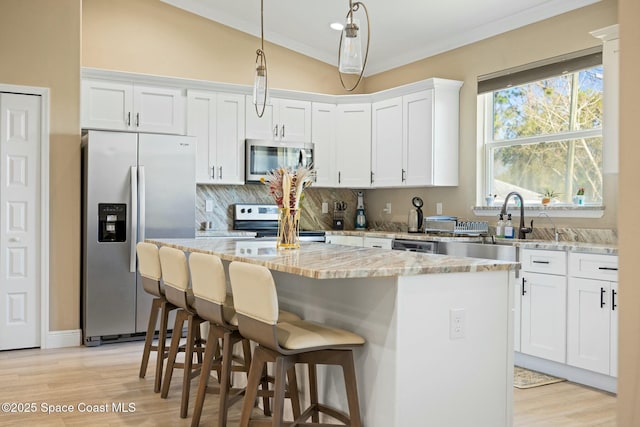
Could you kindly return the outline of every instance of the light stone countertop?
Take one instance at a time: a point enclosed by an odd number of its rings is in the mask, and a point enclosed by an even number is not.
[[[316,279],[331,279],[404,276],[413,275],[506,270],[515,269],[519,263],[400,251],[391,251],[383,249],[354,247],[313,242],[302,242],[299,249],[278,251],[274,240],[221,238],[199,239],[147,239],[148,242],[173,247],[184,251],[210,253],[228,261],[240,261],[263,265],[271,270],[294,274]]]
[[[533,240],[511,239],[495,239],[500,244],[509,244],[524,249],[537,249],[550,250],[567,251],[583,253],[587,253],[609,255],[618,255],[618,249],[616,245],[585,242],[563,241],[558,242],[545,240]]]

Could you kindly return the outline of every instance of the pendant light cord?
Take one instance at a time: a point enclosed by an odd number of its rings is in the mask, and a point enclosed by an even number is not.
[[[266,107],[268,80],[267,64],[266,55],[264,51],[264,27],[263,23],[264,19],[263,17],[264,13],[264,0],[261,0],[260,29],[261,27],[261,46],[256,52],[256,73],[258,73],[258,68],[261,67],[263,68],[265,83],[265,88],[263,98],[261,102],[261,106],[259,109],[258,102],[259,102],[256,98],[255,111],[260,119],[264,114]],[[258,88],[254,88],[255,91]]]

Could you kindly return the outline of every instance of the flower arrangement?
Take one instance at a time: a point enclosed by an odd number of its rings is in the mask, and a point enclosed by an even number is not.
[[[583,187],[579,187],[577,191],[576,195],[581,196],[583,196],[585,193],[585,188]]]
[[[278,227],[278,233],[276,242],[277,248],[288,249],[300,248],[299,233],[300,203],[304,195],[303,192],[305,188],[311,185],[313,178],[313,171],[307,167],[301,166],[295,169],[283,168],[275,169],[267,174],[266,178],[261,179],[262,182],[268,185],[269,191],[279,208]]]
[[[278,168],[269,172],[265,178],[261,178],[261,182],[267,184],[269,188],[269,193],[273,196],[276,203],[280,208],[298,209],[303,196],[303,192],[305,188],[311,185],[313,178],[312,170],[307,167],[301,166],[296,169],[282,168]]]

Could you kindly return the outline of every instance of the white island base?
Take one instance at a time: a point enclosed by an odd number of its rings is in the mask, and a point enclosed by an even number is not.
[[[513,346],[512,295],[508,280],[509,270],[494,271],[416,275],[410,276],[318,280],[287,273],[273,271],[282,308],[298,313],[304,318],[351,330],[367,339],[365,346],[355,352],[359,396],[364,425],[368,427],[499,427],[512,425]],[[341,369],[332,367],[318,367],[320,400],[346,411],[346,400]],[[297,372],[304,383],[301,388],[306,394],[306,371],[302,366]],[[456,318],[461,319],[461,324],[456,327]]]

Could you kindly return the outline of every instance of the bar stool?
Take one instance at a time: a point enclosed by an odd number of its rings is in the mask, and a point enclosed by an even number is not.
[[[361,427],[361,423],[353,354],[353,349],[364,344],[363,338],[351,332],[304,320],[278,323],[278,302],[275,284],[270,271],[262,266],[240,262],[232,262],[229,267],[229,272],[240,333],[245,337],[259,343],[254,352],[240,423],[241,427],[257,424],[264,425],[264,420],[251,420],[251,413],[264,364],[268,362],[276,362],[272,426],[283,426],[284,377],[287,371],[298,363],[308,364],[310,393],[310,406],[299,416],[294,415],[293,425],[329,425],[318,423],[320,413],[324,413],[350,426]],[[318,402],[316,364],[340,365],[343,370],[349,415]],[[304,423],[311,416],[313,423]]]
[[[203,347],[204,342],[200,335],[200,324],[205,321],[197,315],[193,306],[194,298],[193,293],[189,286],[189,270],[185,253],[178,249],[162,246],[159,251],[160,260],[165,287],[165,293],[167,300],[178,307],[173,332],[164,379],[163,380],[161,398],[167,398],[174,368],[175,369],[183,368],[183,380],[180,413],[180,418],[186,418],[187,414],[191,379],[199,375],[202,361]],[[187,330],[186,343],[182,346],[180,345],[181,333],[184,323],[187,322]],[[184,352],[184,363],[176,362],[178,352]],[[193,364],[193,356],[195,352],[198,363]]]
[[[164,294],[164,290],[161,284],[161,268],[158,250],[157,246],[153,244],[144,242],[139,242],[136,248],[138,259],[138,270],[141,276],[143,288],[146,292],[154,296],[148,323],[139,375],[140,378],[144,378],[146,373],[151,350],[156,352],[156,368],[154,384],[154,392],[160,392],[163,370],[163,363],[168,354],[165,350],[166,342],[169,312],[177,308],[176,306],[168,302]],[[158,316],[160,313],[161,319],[160,327],[158,333],[158,344],[153,346],[153,342]]]
[[[192,420],[192,427],[199,425],[206,392],[219,392],[219,413],[218,426],[222,427],[226,426],[228,408],[243,397],[245,389],[231,388],[231,372],[244,372],[248,375],[251,362],[251,351],[250,342],[242,336],[238,330],[238,322],[231,295],[227,295],[227,282],[223,264],[218,256],[200,253],[190,253],[189,260],[195,309],[199,317],[209,322],[209,328],[196,400]],[[217,362],[222,364],[219,376],[220,387],[213,389],[208,388],[209,372]],[[266,415],[270,415],[268,386],[267,379],[263,376],[261,380],[264,410]],[[301,319],[296,314],[281,310],[278,315],[280,321],[295,321]],[[296,387],[290,393],[295,414],[299,414],[299,403]],[[235,358],[232,353],[234,345],[240,342],[242,343],[244,358]],[[222,339],[222,351],[221,360],[215,360],[216,347],[210,344],[217,341]],[[291,371],[289,379],[290,384],[296,385],[295,373]]]

